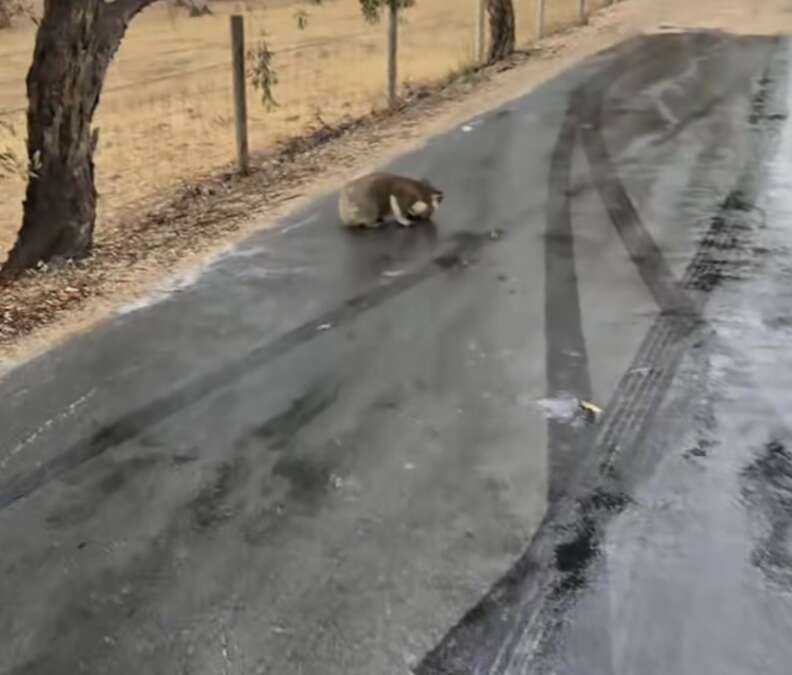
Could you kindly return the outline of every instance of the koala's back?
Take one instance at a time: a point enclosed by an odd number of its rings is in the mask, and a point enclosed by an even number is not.
[[[376,205],[381,215],[386,215],[389,211],[389,199],[392,185],[398,177],[385,173],[373,173],[357,179],[350,184],[350,193],[353,197],[372,205]]]
[[[396,177],[385,173],[372,173],[353,180],[342,189],[339,201],[339,214],[343,222],[348,225],[373,225],[387,216],[390,212],[390,185]]]

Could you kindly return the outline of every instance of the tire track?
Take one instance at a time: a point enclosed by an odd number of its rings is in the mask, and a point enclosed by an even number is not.
[[[485,246],[500,242],[506,237],[494,236],[492,231],[459,231],[450,235],[438,254],[399,277],[370,277],[371,256],[379,252],[366,252],[365,259],[367,276],[361,279],[366,288],[358,294],[338,302],[320,315],[271,340],[256,346],[244,354],[157,395],[145,403],[103,424],[93,433],[71,444],[51,459],[28,471],[21,471],[0,482],[0,511],[30,495],[53,480],[125,442],[132,440],[147,429],[168,419],[220,389],[324,334],[322,327],[329,325],[337,329],[432,278],[461,269]],[[499,123],[486,127],[494,134],[491,144],[483,154],[472,146],[466,162],[458,162],[461,179],[472,180],[465,168],[475,161],[481,164],[491,163],[508,141],[511,131],[508,115],[495,113]],[[488,195],[490,190],[484,189],[484,196],[476,201],[474,222],[484,223],[489,209]]]
[[[644,443],[653,418],[694,338],[712,330],[702,315],[712,292],[726,276],[722,270],[713,270],[721,259],[720,253],[746,225],[742,222],[757,196],[760,165],[771,149],[773,127],[764,125],[756,130],[755,151],[710,224],[680,282],[674,282],[666,276],[662,262],[638,255],[632,258],[643,278],[648,275],[648,287],[659,301],[660,312],[607,405],[605,415],[592,447],[579,456],[590,457],[581,465],[574,491],[566,500],[568,508],[562,511],[563,517],[553,524],[553,531],[562,538],[554,547],[555,578],[546,603],[503,653],[499,675],[536,675],[553,672],[565,614],[577,599],[576,591],[583,585],[592,565],[603,563],[598,550],[607,525],[628,503],[632,487],[656,462],[655,449]],[[775,40],[752,102],[751,118],[768,95],[767,89],[776,79],[787,77],[776,59],[779,41]],[[649,234],[639,219],[615,223],[617,229],[627,224],[624,241],[627,248]],[[606,189],[600,195],[615,196],[616,210],[625,203],[626,192],[613,181],[613,174],[596,181]],[[586,114],[600,109],[606,92],[591,87],[587,93]],[[569,570],[561,567],[559,553],[568,553],[575,563]],[[684,293],[689,301],[680,303],[678,292]],[[646,250],[652,256],[655,247],[650,245]]]
[[[50,460],[27,472],[21,472],[0,483],[0,510],[8,507],[71,470],[115,447],[140,435],[144,430],[164,421],[180,411],[197,403],[212,392],[229,385],[242,377],[321,335],[321,326],[331,325],[337,327],[349,322],[431,278],[461,265],[464,259],[492,241],[487,234],[460,233],[456,236],[454,245],[413,272],[382,282],[376,287],[346,300],[330,310],[275,339],[252,350],[242,358],[199,376],[184,384],[153,398],[147,403],[102,426],[88,438],[77,441]]]
[[[546,537],[563,503],[560,498],[569,486],[570,476],[580,459],[579,452],[585,440],[591,441],[591,433],[588,429],[577,430],[551,419],[548,423],[549,485],[549,508],[529,548],[476,606],[472,608],[433,650],[427,654],[414,671],[415,675],[459,675],[501,673],[503,656],[510,652],[516,628],[531,623],[538,614],[549,591],[547,572],[552,568],[554,535]],[[571,223],[571,168],[580,126],[585,122],[580,114],[587,86],[605,88],[623,68],[625,60],[630,60],[634,66],[644,65],[659,57],[666,48],[667,37],[646,46],[637,42],[619,51],[614,61],[571,95],[551,159],[545,240],[545,269],[546,369],[548,381],[548,396],[553,397],[565,391],[590,398],[591,386],[575,267],[573,235]]]
[[[629,472],[636,464],[651,463],[650,450],[641,448],[641,442],[695,334],[709,328],[701,315],[711,292],[725,277],[722,271],[712,273],[720,251],[731,244],[740,225],[726,226],[735,210],[743,213],[756,196],[758,163],[769,150],[767,129],[761,130],[753,160],[746,165],[731,194],[725,199],[692,258],[681,281],[676,281],[660,250],[643,223],[618,176],[601,135],[602,105],[609,85],[623,61],[585,84],[572,97],[560,138],[569,138],[567,124],[579,118],[583,145],[590,162],[593,180],[634,265],[661,310],[616,388],[596,435],[579,433],[573,455],[581,459],[569,492],[551,505],[527,551],[414,671],[416,675],[530,675],[553,671],[547,660],[557,644],[566,610],[576,601],[576,591],[585,584],[589,568],[599,557],[599,546],[606,524],[629,503],[629,484],[639,478]],[[761,81],[763,87],[773,82],[773,61]],[[754,98],[754,110],[767,94],[761,87]],[[558,440],[551,425],[550,450]],[[777,39],[770,48],[771,58],[778,48]]]
[[[545,328],[547,395],[550,400],[570,393],[584,400],[592,399],[592,387],[588,364],[587,349],[584,336],[576,267],[569,191],[571,187],[572,160],[577,139],[579,122],[575,111],[577,106],[572,105],[566,115],[551,159],[545,240]],[[574,450],[578,431],[567,423],[550,417],[548,424],[550,474],[548,499],[552,502],[563,492],[565,478],[576,461]]]

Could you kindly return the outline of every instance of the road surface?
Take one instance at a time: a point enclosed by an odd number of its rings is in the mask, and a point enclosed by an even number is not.
[[[219,258],[197,279],[156,302],[140,305],[5,376],[0,382],[0,671],[5,675],[104,673],[116,675],[347,675],[786,674],[792,661],[792,544],[789,539],[792,508],[792,364],[787,349],[792,332],[790,44],[784,39],[697,32],[641,36],[597,56],[525,96],[436,138],[389,168],[431,178],[447,192],[436,225],[353,234],[337,228],[333,193]],[[595,419],[575,413],[578,398],[605,410]]]

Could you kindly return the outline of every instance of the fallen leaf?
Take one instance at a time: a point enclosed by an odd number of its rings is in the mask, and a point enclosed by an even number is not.
[[[590,402],[586,401],[580,400],[579,404],[581,408],[587,412],[594,414],[596,416],[603,412],[602,408]]]

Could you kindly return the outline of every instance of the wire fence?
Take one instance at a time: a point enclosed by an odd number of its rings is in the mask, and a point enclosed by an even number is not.
[[[273,147],[279,140],[299,134],[317,121],[317,115],[329,123],[387,105],[387,21],[368,26],[361,17],[358,0],[340,0],[310,11],[305,28],[299,29],[295,11],[302,5],[286,0],[264,2],[218,3],[215,15],[192,19],[156,4],[135,20],[110,70],[95,123],[101,130],[96,160],[101,217],[166,187],[210,173],[234,160],[234,104],[227,14],[244,13],[248,48],[265,38],[272,52],[277,82],[272,91],[278,106],[268,110],[253,87],[248,88],[248,138],[253,152]],[[475,62],[479,0],[421,0],[400,15],[398,27],[398,85],[435,81]],[[4,44],[0,54],[0,148],[9,147],[24,157],[25,105],[24,80],[32,52],[34,31],[28,26],[3,34]],[[587,14],[610,2],[601,0],[515,0],[517,42],[525,46],[541,35],[548,33],[581,22],[581,7]],[[21,177],[0,177],[0,247],[8,248],[20,221],[24,182]]]

